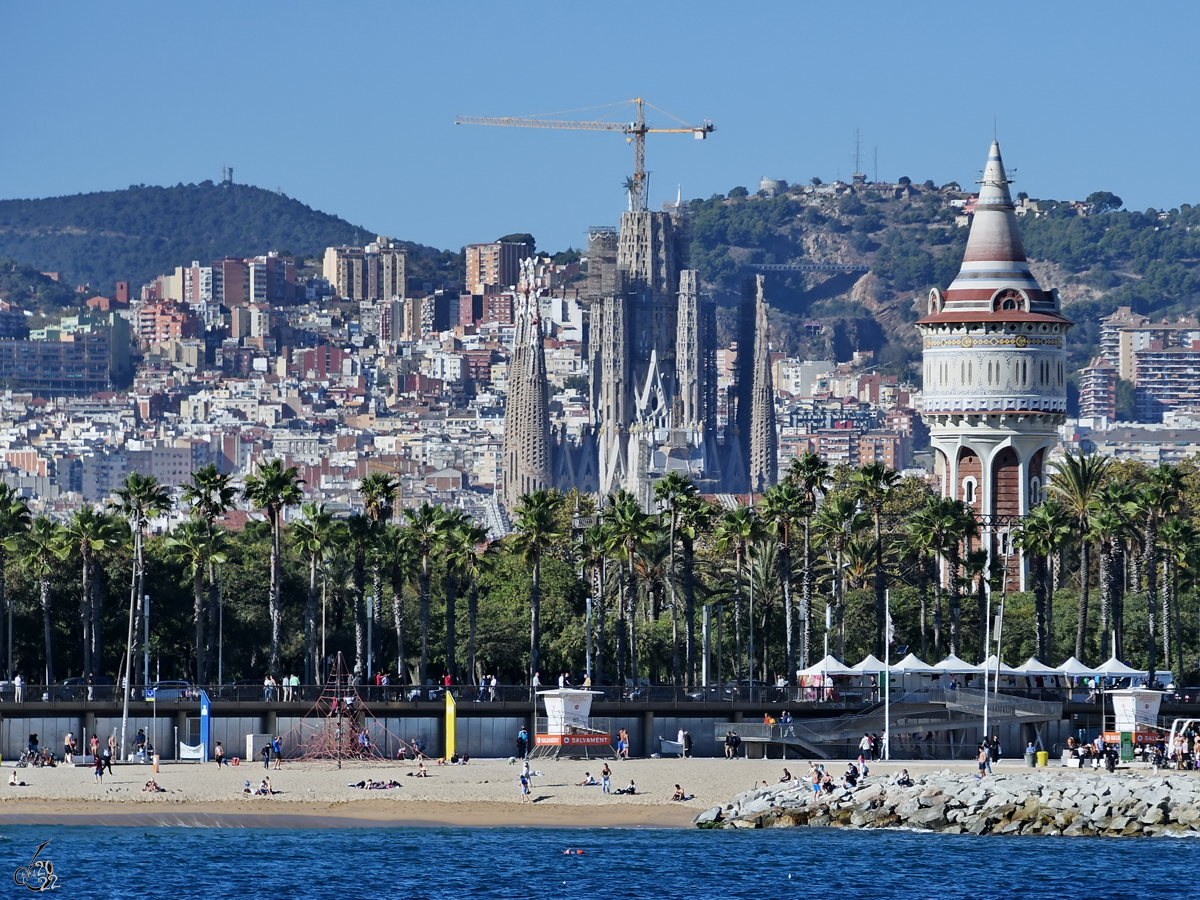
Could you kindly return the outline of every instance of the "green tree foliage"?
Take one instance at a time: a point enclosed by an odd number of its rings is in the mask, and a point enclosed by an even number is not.
[[[131,185],[129,189],[42,199],[0,201],[0,258],[8,257],[36,270],[61,272],[64,280],[60,289],[40,282],[33,285],[45,292],[45,306],[66,306],[76,283],[89,283],[93,290],[109,292],[119,279],[138,286],[191,261],[259,255],[284,248],[304,257],[320,256],[328,245],[360,245],[375,239],[376,233],[272,191],[248,185],[222,185],[206,182],[170,187]],[[423,280],[450,278],[461,280],[461,254],[448,254],[419,244],[403,242],[409,249],[408,276]],[[0,295],[5,291],[4,264],[0,262]]]

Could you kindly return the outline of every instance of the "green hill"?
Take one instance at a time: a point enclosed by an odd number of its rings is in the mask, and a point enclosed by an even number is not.
[[[767,275],[774,344],[790,353],[847,360],[855,350],[873,350],[884,368],[918,377],[919,341],[913,325],[930,287],[948,287],[958,270],[969,229],[955,221],[962,211],[953,204],[970,196],[953,183],[939,188],[930,182],[818,192],[800,186],[771,199],[751,195],[743,188],[692,203],[692,264],[724,310],[720,321],[729,328],[722,337],[732,338],[732,305],[742,279],[764,263],[807,263],[868,266],[870,273],[787,272]],[[1066,313],[1078,323],[1069,333],[1068,350],[1074,370],[1098,352],[1099,318],[1124,304],[1154,317],[1196,314],[1200,305],[1200,207],[1185,205],[1169,211],[1122,211],[1120,198],[1099,191],[1082,204],[1041,200],[1020,219],[1027,254],[1043,287],[1060,289]]]
[[[374,239],[376,232],[353,224],[275,192],[242,184],[220,185],[209,182],[168,187],[135,185],[123,190],[41,199],[0,201],[0,259],[8,258],[43,271],[59,271],[64,285],[89,284],[93,290],[109,293],[117,280],[126,280],[136,287],[193,260],[208,261],[224,257],[260,255],[275,250],[299,257],[317,257],[330,245],[357,244]],[[409,277],[426,282],[458,277],[458,255],[404,241],[409,246]]]

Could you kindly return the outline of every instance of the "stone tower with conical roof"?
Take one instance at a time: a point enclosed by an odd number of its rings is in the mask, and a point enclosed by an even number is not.
[[[761,493],[776,483],[778,440],[776,429],[773,378],[770,358],[767,307],[764,294],[764,276],[758,275],[756,279],[756,293],[749,445],[749,479],[751,493]]]
[[[531,260],[522,261],[522,279],[519,289],[513,351],[510,362],[503,445],[502,502],[510,513],[517,507],[521,495],[553,487],[551,430],[549,420],[549,393],[539,309],[539,294]]]
[[[992,142],[960,273],[946,291],[931,290],[926,313],[916,324],[923,337],[923,416],[930,429],[936,472],[944,496],[962,500],[974,509],[981,522],[986,545],[994,555],[1010,554],[1009,531],[1042,499],[1047,454],[1057,441],[1057,428],[1066,418],[1065,335],[1073,323],[1061,314],[1057,293],[1043,290],[1033,275],[1023,249],[998,142]],[[1009,564],[1010,585],[1024,581],[1024,565]]]

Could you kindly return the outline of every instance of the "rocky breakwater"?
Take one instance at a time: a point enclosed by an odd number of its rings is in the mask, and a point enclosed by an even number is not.
[[[756,828],[782,827],[909,828],[952,834],[1031,834],[1077,836],[1178,835],[1200,831],[1200,778],[1181,773],[1159,776],[1085,774],[1041,771],[1024,774],[1000,775],[983,779],[942,770],[919,779],[910,788],[887,783],[885,779],[868,779],[851,789],[840,788],[831,794],[813,794],[810,784],[796,782],[742,792],[723,806],[711,807],[693,820],[700,827]]]

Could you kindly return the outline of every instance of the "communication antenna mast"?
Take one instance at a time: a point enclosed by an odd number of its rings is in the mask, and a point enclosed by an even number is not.
[[[861,137],[860,130],[856,129],[855,136],[854,167],[854,171],[852,175],[852,184],[861,184],[865,183],[865,175],[861,170]]]

